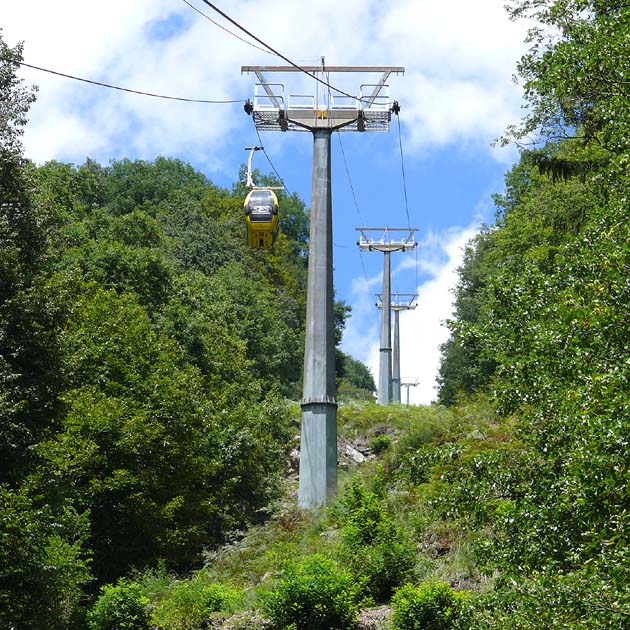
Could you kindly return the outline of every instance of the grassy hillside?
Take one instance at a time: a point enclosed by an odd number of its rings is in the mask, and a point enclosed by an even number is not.
[[[489,402],[480,399],[450,410],[442,407],[383,407],[361,401],[342,406],[339,411],[340,489],[338,501],[317,515],[296,508],[296,473],[288,472],[285,498],[276,503],[270,521],[236,534],[231,543],[207,552],[204,565],[189,580],[176,580],[163,569],[132,576],[151,616],[147,624],[163,628],[203,628],[207,624],[228,628],[285,627],[318,628],[390,627],[394,601],[393,627],[474,627],[487,612],[497,573],[496,564],[489,556],[498,515],[527,482],[527,473],[518,467],[525,450],[513,435],[512,421],[496,415]],[[438,625],[413,625],[405,618],[416,606]],[[225,597],[217,602],[209,593],[219,590]]]

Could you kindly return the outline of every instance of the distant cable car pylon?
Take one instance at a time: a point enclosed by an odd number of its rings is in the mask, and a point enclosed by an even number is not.
[[[382,305],[381,332],[379,367],[378,403],[388,407],[393,397],[392,365],[391,316],[391,269],[390,256],[392,252],[405,252],[413,250],[417,245],[414,235],[418,228],[371,228],[361,227],[356,229],[362,234],[357,244],[361,251],[379,251],[384,253],[383,288],[381,296]],[[407,235],[401,238],[396,238],[396,233],[402,233]],[[381,237],[370,235],[375,232]]]
[[[406,388],[406,403],[408,407],[410,403],[409,391],[410,387],[415,387],[419,385],[419,381],[418,379],[414,377],[412,381],[409,377],[406,382],[401,381],[401,386]]]
[[[418,293],[400,293],[396,292],[391,294],[390,308],[394,315],[392,365],[392,395],[394,403],[401,403],[400,351],[400,311],[405,310],[414,310],[417,306],[416,301],[418,297]],[[375,294],[381,302],[376,304],[377,308],[383,308],[382,298],[382,294]]]
[[[262,146],[245,147],[245,149],[250,151],[247,168],[246,181],[246,186],[251,189],[246,198],[244,204],[248,241],[249,245],[254,248],[270,248],[276,240],[279,229],[279,206],[278,199],[274,191],[283,189],[283,187],[259,187],[254,184],[252,170],[253,154],[259,150],[263,150]]]

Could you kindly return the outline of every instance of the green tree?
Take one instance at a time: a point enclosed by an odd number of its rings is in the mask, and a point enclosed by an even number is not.
[[[0,39],[0,418],[0,624],[7,627],[50,628],[67,628],[71,626],[74,609],[82,595],[81,586],[91,578],[84,546],[87,531],[85,517],[77,514],[70,502],[48,498],[28,477],[37,465],[36,447],[43,436],[53,429],[59,388],[58,341],[55,333],[61,312],[59,300],[45,280],[47,261],[46,229],[49,223],[49,214],[33,200],[32,168],[23,157],[20,140],[29,107],[34,99],[34,91],[15,75],[16,63],[22,59],[22,45],[11,49]]]
[[[448,323],[452,336],[442,347],[443,358],[438,379],[440,384],[439,401],[444,404],[453,404],[460,393],[469,394],[489,387],[495,374],[497,362],[496,352],[497,346],[493,338],[494,319],[501,315],[493,310],[500,307],[493,297],[494,287],[500,285],[499,278],[520,276],[526,263],[550,276],[556,273],[557,257],[562,248],[576,239],[588,221],[593,205],[601,202],[602,195],[585,177],[584,173],[568,173],[559,178],[541,166],[540,156],[555,164],[570,159],[572,164],[590,165],[593,175],[602,168],[602,150],[590,147],[581,148],[565,141],[549,143],[544,150],[523,152],[520,161],[505,176],[505,192],[495,196],[496,220],[493,226],[484,228],[467,246],[455,291],[455,315]]]
[[[25,86],[15,73],[16,65],[22,58],[22,45],[10,49],[0,38],[0,417],[0,480],[15,482],[29,465],[33,445],[41,434],[55,404],[55,340],[49,329],[50,321],[55,319],[55,307],[50,301],[51,296],[42,291],[38,276],[45,264],[45,253],[47,214],[34,204],[31,195],[32,182],[29,165],[23,157],[20,140],[29,107],[34,99],[34,90]]]
[[[337,385],[339,396],[357,396],[371,399],[373,394],[376,390],[376,386],[370,370],[366,365],[337,349],[336,354],[336,363]]]
[[[178,567],[196,559],[203,545],[220,541],[224,533],[247,522],[267,503],[275,490],[275,474],[283,469],[288,447],[286,410],[270,396],[264,405],[257,405],[246,380],[237,393],[221,372],[210,382],[209,392],[198,369],[190,364],[180,346],[170,338],[160,336],[141,306],[128,294],[119,295],[85,284],[64,332],[65,410],[61,432],[40,445],[39,452],[47,463],[42,473],[51,489],[72,499],[79,508],[90,510],[91,540],[97,575],[110,581],[133,565],[141,567],[162,556]],[[233,351],[225,363],[234,371],[239,359]],[[217,349],[230,345],[214,337]]]
[[[296,395],[301,378],[306,277],[308,214],[298,197],[282,193],[284,230],[272,251],[255,251],[246,246],[241,195],[214,187],[204,175],[180,161],[160,157],[153,161],[120,160],[103,167],[89,159],[81,166],[51,162],[37,168],[22,158],[19,139],[33,93],[14,76],[21,49],[2,46],[0,62],[0,131],[0,246],[0,478],[6,517],[0,537],[0,600],[13,601],[6,624],[28,627],[70,627],[72,614],[90,577],[88,558],[98,580],[114,580],[134,565],[140,568],[164,558],[174,567],[183,568],[198,560],[203,547],[220,543],[228,533],[265,518],[270,501],[277,495],[293,441],[285,397]],[[30,612],[25,604],[29,597],[39,599]]]
[[[106,195],[111,212],[115,215],[126,214],[140,208],[153,215],[161,205],[184,192],[186,196],[200,200],[206,192],[208,181],[199,171],[177,159],[159,157],[153,162],[138,160],[133,161],[126,159],[112,162],[108,169],[108,176],[105,183]]]
[[[530,111],[519,127],[510,128],[507,137],[521,141],[534,132],[544,139],[558,137],[577,137],[598,142],[614,153],[625,153],[628,149],[628,116],[618,116],[619,111],[624,109],[630,96],[628,77],[630,70],[630,44],[628,40],[630,21],[627,4],[624,0],[513,0],[508,7],[513,20],[526,17],[534,22],[529,34],[530,51],[521,59],[518,69]]]
[[[491,245],[482,255],[484,288],[474,296],[483,318],[456,321],[455,338],[463,346],[473,337],[496,363],[492,385],[499,411],[519,414],[518,436],[527,449],[526,461],[532,462],[528,491],[513,493],[497,510],[489,556],[503,576],[496,586],[497,605],[489,627],[601,627],[612,624],[622,626],[628,618],[627,551],[630,533],[627,511],[625,448],[628,432],[628,277],[630,265],[627,202],[630,194],[627,97],[630,14],[625,2],[537,0],[512,3],[512,15],[535,18],[541,25],[531,32],[531,49],[519,65],[531,111],[519,128],[510,130],[517,141],[536,131],[546,143],[540,150],[523,153],[519,167],[507,181],[506,194],[497,198],[499,213],[495,227],[485,237]]]

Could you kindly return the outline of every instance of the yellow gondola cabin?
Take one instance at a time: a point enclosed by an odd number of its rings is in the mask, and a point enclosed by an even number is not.
[[[273,190],[261,188],[250,191],[245,200],[244,207],[246,218],[247,233],[249,245],[254,248],[268,248],[272,246],[277,236],[279,228],[279,223],[278,210],[279,206],[277,197]]]

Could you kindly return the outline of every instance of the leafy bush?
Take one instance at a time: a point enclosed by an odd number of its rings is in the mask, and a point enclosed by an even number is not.
[[[572,572],[560,572],[553,569],[537,572],[525,578],[513,575],[500,577],[489,594],[471,602],[464,628],[479,630],[495,628],[508,628],[512,630],[588,630],[604,628],[627,628],[630,617],[630,590],[628,586],[627,571],[621,572],[617,580],[611,574],[608,558]]]
[[[152,616],[152,623],[166,629],[185,629],[189,630],[204,627],[212,613],[221,612],[231,612],[239,598],[239,592],[228,586],[218,583],[212,583],[200,575],[190,580],[176,582],[169,593],[158,605]]]
[[[355,626],[358,607],[359,586],[355,583],[350,573],[336,565],[333,561],[320,555],[313,555],[300,562],[290,562],[285,566],[282,577],[275,585],[272,591],[262,596],[262,605],[264,612],[278,628],[289,630],[347,630]]]
[[[370,447],[372,451],[376,456],[387,450],[391,447],[392,443],[392,439],[389,435],[385,434],[379,434],[372,439],[370,443]]]
[[[160,559],[155,568],[147,568],[142,572],[134,571],[131,575],[134,581],[138,582],[142,589],[144,595],[148,597],[152,605],[164,599],[170,591],[173,581],[176,579],[174,575],[168,571],[166,563],[163,559]]]
[[[444,582],[427,582],[417,586],[406,584],[395,593],[392,602],[393,609],[392,624],[392,630],[450,630],[457,616],[460,595]]]
[[[543,475],[543,463],[540,458],[533,455],[517,441],[513,439],[499,444],[489,440],[461,451],[461,454],[450,462],[445,462],[437,469],[442,480],[448,483],[448,489],[432,499],[431,504],[443,517],[451,519],[464,519],[475,526],[482,527],[495,520],[497,511],[507,501],[520,498],[527,495],[534,477]]]
[[[343,523],[342,536],[343,540],[353,547],[370,544],[376,540],[378,527],[387,517],[385,506],[377,494],[369,491],[358,481],[353,483],[341,498],[337,506],[336,511],[339,521]]]
[[[387,601],[394,589],[408,579],[415,562],[415,550],[412,542],[405,533],[392,519],[383,500],[374,492],[369,492],[359,484],[355,482],[341,501],[338,509],[344,523],[341,533],[340,557],[353,573],[357,582],[361,583],[366,594],[378,601]],[[374,484],[379,485],[378,476]]]
[[[422,445],[405,453],[402,457],[400,463],[397,473],[400,478],[415,485],[429,482],[437,466],[443,466],[453,462],[457,462],[461,455],[462,447],[456,443],[449,442],[438,446],[434,444],[428,445]]]
[[[149,628],[149,615],[147,610],[148,598],[144,596],[141,586],[137,583],[121,578],[116,585],[107,585],[102,588],[101,593],[94,606],[89,612],[87,617],[90,630],[144,630]]]
[[[379,527],[378,543],[354,549],[346,547],[341,554],[347,561],[357,581],[361,583],[365,591],[370,597],[379,602],[384,602],[388,601],[394,589],[410,577],[415,561],[415,553],[413,547],[390,522],[386,527]]]

